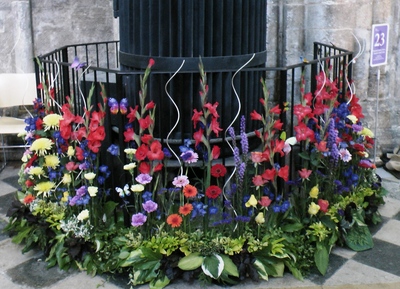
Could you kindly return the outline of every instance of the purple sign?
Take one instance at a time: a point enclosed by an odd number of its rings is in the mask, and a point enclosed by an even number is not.
[[[389,42],[389,24],[376,24],[372,26],[371,47],[371,55],[370,64],[372,67],[387,64],[388,40]]]

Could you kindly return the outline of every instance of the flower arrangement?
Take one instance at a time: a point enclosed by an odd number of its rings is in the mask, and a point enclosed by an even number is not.
[[[247,278],[255,280],[279,277],[288,269],[299,280],[314,266],[324,275],[328,266],[330,249],[335,245],[346,245],[354,250],[365,250],[373,246],[367,223],[380,221],[377,206],[383,203],[383,190],[366,153],[373,143],[371,132],[361,124],[362,112],[355,94],[341,95],[335,83],[329,79],[329,71],[318,74],[316,94],[301,92],[301,103],[292,106],[296,119],[294,135],[288,138],[283,128],[282,113],[290,109],[289,104],[271,106],[267,85],[263,79],[262,111],[252,111],[249,120],[260,123],[261,128],[255,132],[261,143],[257,150],[250,152],[245,129],[246,116],[241,116],[238,137],[232,127],[220,128],[218,104],[209,102],[207,76],[200,61],[200,107],[193,109],[192,119],[194,131],[192,140],[186,140],[177,152],[162,144],[153,133],[156,105],[154,101],[147,101],[147,82],[154,61],[150,60],[147,69],[141,78],[138,104],[131,108],[127,99],[108,98],[102,86],[102,103],[92,104],[93,88],[89,94],[83,115],[75,115],[72,98],[68,97],[62,106],[53,100],[47,83],[40,84],[47,97],[34,103],[36,115],[27,119],[27,131],[24,138],[29,148],[24,154],[20,175],[21,190],[8,212],[10,220],[6,229],[13,237],[13,242],[25,244],[24,252],[37,246],[45,252],[49,266],[58,265],[61,269],[78,268],[93,274],[104,272],[128,273],[131,285],[147,283],[153,288],[163,288],[176,278],[193,279],[224,284],[235,284]],[[114,144],[106,144],[105,118],[108,113],[125,117],[124,147]],[[233,156],[233,163],[230,167],[219,160],[221,148],[210,143],[211,138],[226,133]],[[111,169],[100,162],[102,151],[115,160],[122,174],[116,187],[110,185]],[[289,164],[288,160],[294,146],[300,151],[301,164]],[[77,60],[73,68],[81,66]],[[173,159],[178,165],[170,165]]]

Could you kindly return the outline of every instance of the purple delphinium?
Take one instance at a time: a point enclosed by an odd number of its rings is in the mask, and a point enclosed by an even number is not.
[[[150,200],[146,201],[146,202],[142,204],[143,209],[148,213],[150,213],[156,211],[158,207],[158,204],[151,200]]]
[[[137,214],[132,215],[131,224],[133,227],[137,227],[141,226],[146,222],[147,218],[147,216],[141,213],[137,213]]]
[[[331,118],[332,119],[329,119],[328,129],[327,146],[328,148],[332,148],[333,144],[336,144],[336,140],[338,135],[338,133],[335,127],[335,120]]]

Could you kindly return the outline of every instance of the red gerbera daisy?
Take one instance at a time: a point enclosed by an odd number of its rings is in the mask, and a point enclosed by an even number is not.
[[[216,178],[225,176],[227,170],[224,165],[220,164],[216,164],[211,167],[211,175]]]
[[[191,213],[193,209],[193,205],[189,203],[188,203],[184,205],[179,208],[179,213],[184,216],[185,216]]]
[[[212,185],[208,187],[206,191],[206,196],[211,199],[215,199],[219,197],[222,191],[221,188],[215,185]]]
[[[166,221],[171,227],[175,228],[180,227],[180,226],[182,222],[182,217],[177,214],[173,214],[169,216],[168,217]]]
[[[187,185],[183,188],[183,193],[186,198],[191,198],[196,196],[197,194],[197,188],[194,186],[189,184]]]

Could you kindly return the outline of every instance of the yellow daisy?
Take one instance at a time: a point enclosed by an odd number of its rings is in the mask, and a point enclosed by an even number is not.
[[[35,152],[40,156],[42,156],[46,154],[46,151],[51,149],[53,145],[53,143],[50,139],[46,138],[40,138],[36,140],[31,144],[30,150]]]
[[[46,115],[43,119],[44,129],[46,131],[52,129],[58,129],[59,127],[59,123],[62,118],[62,116],[57,114],[48,114],[50,115]]]

